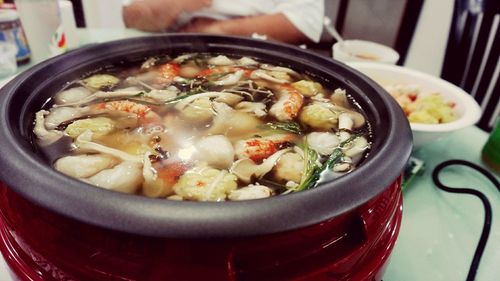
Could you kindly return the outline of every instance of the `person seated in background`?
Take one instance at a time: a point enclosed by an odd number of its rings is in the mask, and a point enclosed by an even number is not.
[[[127,27],[152,32],[194,32],[230,35],[250,36],[255,33],[266,36],[271,39],[289,43],[304,43],[309,41],[318,42],[322,33],[324,10],[324,0],[318,0],[178,0],[136,0],[123,7],[123,19]]]

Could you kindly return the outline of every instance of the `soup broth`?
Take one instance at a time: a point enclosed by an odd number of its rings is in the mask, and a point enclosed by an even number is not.
[[[147,58],[142,64],[117,70],[99,72],[70,83],[50,100],[43,109],[36,113],[33,130],[38,148],[46,155],[54,169],[64,174],[105,189],[172,200],[217,201],[259,199],[313,188],[322,180],[334,178],[350,172],[359,164],[369,151],[369,126],[364,115],[344,89],[330,89],[304,74],[286,67],[267,64],[248,57],[229,57],[222,55],[198,54],[185,54],[171,60],[168,56]]]

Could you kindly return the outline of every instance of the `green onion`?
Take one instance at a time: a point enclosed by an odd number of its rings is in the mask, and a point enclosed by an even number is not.
[[[179,101],[192,95],[198,94],[203,92],[206,90],[204,89],[200,87],[199,87],[189,91],[182,95],[180,95],[172,99],[168,100],[161,104],[170,104],[175,103]]]
[[[318,165],[317,161],[319,157],[318,153],[312,149],[310,149],[307,143],[307,138],[304,144],[304,168],[302,177],[301,181],[298,186],[293,188],[293,191],[299,191],[308,189],[314,186],[319,179],[321,172],[322,167]]]
[[[218,80],[218,79],[223,77],[231,73],[232,72],[225,72],[221,73],[216,73],[208,75],[205,78],[208,80]]]
[[[350,138],[341,143],[338,148],[337,147],[323,164],[319,164],[318,161],[319,156],[317,152],[310,148],[307,142],[307,138],[306,137],[303,145],[304,159],[304,168],[302,177],[301,181],[298,186],[297,186],[288,190],[292,192],[306,190],[311,188],[315,186],[321,175],[326,169],[330,169],[341,160],[344,155],[342,148],[346,145],[354,140],[359,136],[353,134]]]
[[[285,131],[297,134],[301,134],[302,133],[302,129],[300,125],[298,123],[294,122],[270,122],[263,125],[260,125],[259,128]]]

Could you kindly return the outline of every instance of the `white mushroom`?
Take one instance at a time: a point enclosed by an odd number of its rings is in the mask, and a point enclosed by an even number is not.
[[[212,108],[212,101],[207,97],[201,97],[188,104],[184,108],[176,107],[179,111],[179,116],[183,119],[195,123],[201,123],[210,121],[214,117],[214,112]]]
[[[291,181],[293,182],[300,183],[302,177],[304,166],[304,159],[297,153],[286,153],[281,156],[273,170],[275,171],[273,177],[276,181],[281,182],[287,182]]]
[[[165,102],[173,99],[176,98],[180,91],[179,89],[174,86],[170,86],[166,89],[162,90],[152,90],[144,94],[145,98],[146,97],[152,98],[161,102]]]
[[[214,99],[214,101],[219,102],[221,102],[231,106],[233,106],[237,104],[242,100],[243,100],[243,97],[239,95],[231,93],[228,93],[224,92],[224,94],[223,94],[218,97]]]
[[[233,85],[237,83],[241,78],[243,76],[244,72],[243,70],[239,70],[235,72],[227,75],[226,75],[219,80],[212,82],[216,85],[225,85],[223,86],[229,85]]]
[[[344,113],[341,113],[338,118],[338,128],[341,129],[348,130],[348,131],[352,130],[354,122],[353,121],[349,113]]]
[[[45,126],[45,115],[49,114],[49,112],[44,110],[40,110],[42,111],[38,111],[35,115],[35,125],[33,130],[35,134],[38,138],[41,145],[48,145],[60,139],[63,135],[63,133],[59,131],[55,130],[48,130]]]
[[[353,122],[351,127],[354,128],[358,128],[362,127],[365,123],[365,117],[360,113],[356,111],[354,111],[348,108],[331,104],[329,104],[329,108],[334,111],[339,113],[340,114],[346,114],[345,117],[349,116],[349,117],[352,121]],[[349,122],[351,121],[346,121]]]
[[[246,183],[250,182],[253,176],[261,178],[272,170],[276,163],[280,158],[284,154],[291,151],[291,147],[278,151],[266,159],[259,165],[255,164],[255,162],[248,158],[241,159],[233,163],[230,172],[237,176],[241,180]]]
[[[191,103],[196,100],[200,98],[220,98],[224,96],[232,96],[236,94],[234,94],[223,92],[206,92],[198,94],[192,95],[183,99],[176,104],[175,107],[176,109],[181,110],[188,106]]]
[[[85,107],[86,108],[63,107],[59,107],[51,110],[49,114],[45,118],[45,124],[46,128],[50,130],[54,129],[62,123],[68,121],[84,116],[89,112],[89,108]]]
[[[75,87],[63,91],[58,93],[55,97],[55,100],[57,104],[64,104],[77,102],[91,95],[92,93],[90,90],[84,87]]]
[[[87,155],[82,155],[65,156],[59,159],[55,162],[54,166],[56,170],[66,175],[77,178],[86,178],[92,176],[105,169],[109,169],[116,165],[119,161],[115,158],[111,156],[102,154],[97,154]]]
[[[200,139],[195,145],[199,156],[199,160],[207,162],[207,164],[216,168],[224,169],[229,168],[233,161],[235,153],[232,145],[226,137],[222,135],[213,135],[215,136],[210,136]]]
[[[143,181],[142,170],[142,164],[134,162],[125,161],[121,163],[110,169],[104,170],[89,178],[88,177],[88,182],[97,186],[110,190],[128,193],[135,193],[138,189]]]
[[[235,106],[235,109],[240,112],[249,113],[251,113],[257,117],[263,117],[267,115],[266,110],[266,105],[263,103],[258,102],[254,102],[242,101]]]
[[[351,164],[347,163],[336,163],[333,167],[333,171],[336,172],[346,172],[350,170],[351,168]]]
[[[341,128],[340,134],[339,132],[340,141],[343,142],[347,141],[351,136],[351,132],[353,125],[353,121],[348,113],[342,112],[344,113],[339,114],[338,123],[339,121],[338,126],[340,130]]]
[[[141,70],[148,69],[149,69],[155,65],[159,59],[158,57],[152,57],[143,62],[141,66]]]
[[[208,64],[213,65],[222,66],[233,65],[234,63],[232,60],[227,57],[223,55],[219,55],[219,56],[211,58],[208,60]]]
[[[347,112],[353,121],[353,128],[359,128],[363,126],[366,122],[365,118],[361,113],[354,111],[351,111]]]
[[[130,154],[120,150],[108,147],[98,143],[92,142],[92,138],[93,134],[91,130],[88,130],[78,136],[74,144],[78,150],[83,151],[89,151],[98,152],[111,155],[115,157],[129,162],[142,163],[142,157]]]
[[[285,67],[277,66],[267,64],[263,64],[259,67],[262,69],[270,71],[275,71],[282,72],[293,75],[293,76],[300,77],[300,74],[293,70],[289,68]]]
[[[283,79],[279,79],[272,76],[265,71],[263,70],[257,70],[253,71],[250,77],[250,78],[255,79],[263,79],[272,82],[280,84],[284,84],[290,82],[287,80]]]
[[[134,87],[127,87],[129,88],[125,88],[115,91],[98,91],[93,94],[86,97],[77,101],[72,102],[61,105],[56,105],[53,107],[62,108],[60,107],[77,106],[87,104],[94,101],[98,99],[106,98],[127,97],[131,97],[136,96],[144,92],[139,89],[140,88]]]
[[[213,108],[216,113],[212,125],[207,132],[208,134],[213,135],[221,134],[225,135],[229,138],[246,136],[255,128],[262,124],[262,121],[250,114],[245,113],[236,111],[225,103],[213,102]]]
[[[260,64],[256,61],[248,57],[242,57],[236,61],[237,65],[246,66],[252,66]]]
[[[369,148],[370,146],[366,138],[362,137],[359,137],[352,141],[351,145],[349,145],[345,148],[342,150],[345,150],[344,153],[347,156],[353,158],[361,154]]]
[[[335,89],[333,93],[330,97],[331,102],[336,105],[338,106],[345,107],[349,107],[349,103],[347,97],[346,91],[344,89],[338,88],[336,89]]]
[[[247,200],[260,199],[270,197],[273,193],[273,191],[269,188],[265,186],[261,185],[255,185],[251,184],[247,186],[237,189],[231,192],[228,196],[229,199],[234,201]]]
[[[125,81],[127,84],[135,86],[142,86],[146,88],[152,90],[153,90],[157,89],[146,83],[146,82],[150,83],[154,81],[158,76],[159,75],[157,71],[149,71],[144,73],[139,74],[136,76],[131,76],[126,78]]]
[[[307,141],[309,146],[314,150],[320,154],[325,156],[332,154],[335,148],[339,146],[340,142],[339,138],[333,133],[325,132],[313,132],[307,135]]]

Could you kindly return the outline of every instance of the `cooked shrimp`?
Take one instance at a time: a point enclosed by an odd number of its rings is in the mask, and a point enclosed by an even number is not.
[[[237,141],[235,145],[235,150],[236,154],[239,159],[248,158],[252,159],[255,162],[260,163],[265,159],[272,155],[294,139],[295,136],[292,134],[283,134],[281,135],[274,135],[266,137],[254,138],[243,140]]]
[[[171,81],[176,77],[179,75],[180,69],[179,65],[175,63],[167,63],[163,65],[162,65],[158,68],[160,73],[161,77],[167,79],[165,80]]]
[[[158,176],[158,171],[153,167],[150,159],[153,155],[147,151],[144,156],[143,175],[144,181],[142,190],[143,194],[149,197],[165,197],[173,193],[172,187],[174,182],[171,181],[171,177],[166,180]]]
[[[279,86],[278,96],[279,98],[277,102],[270,108],[269,113],[280,121],[287,121],[291,120],[297,116],[303,104],[304,100],[303,96],[295,89],[290,86]]]
[[[140,122],[145,123],[161,123],[161,117],[148,106],[134,102],[126,100],[122,100],[118,101],[113,101],[95,104],[92,108],[94,110],[101,110],[114,111],[134,114],[141,119]]]
[[[120,101],[113,101],[102,103],[96,104],[95,107],[97,109],[102,109],[114,111],[119,111],[136,114],[140,117],[143,117],[152,109],[148,106],[136,103],[131,101],[126,100],[122,100]]]

